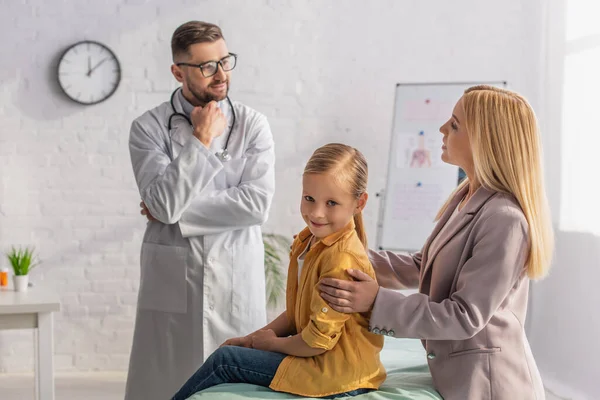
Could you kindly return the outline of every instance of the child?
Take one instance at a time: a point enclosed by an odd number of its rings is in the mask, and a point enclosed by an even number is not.
[[[297,235],[292,246],[287,284],[286,311],[262,329],[244,337],[230,339],[214,352],[172,399],[182,400],[201,390],[221,383],[240,382],[266,386],[274,390],[306,396],[331,398],[357,395],[378,388],[387,376],[378,356],[383,344],[383,338],[368,331],[368,315],[337,313],[319,296],[318,283],[324,276],[348,280],[347,269],[359,269],[376,278],[366,252],[367,244],[361,213],[367,202],[367,162],[358,150],[342,144],[328,144],[316,150],[306,165],[303,176],[303,191],[300,210],[307,227]]]

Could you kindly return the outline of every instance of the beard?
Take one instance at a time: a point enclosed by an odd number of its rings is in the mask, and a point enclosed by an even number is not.
[[[189,87],[190,92],[193,96],[195,100],[199,103],[199,105],[203,106],[212,101],[219,102],[227,98],[229,90],[229,81],[226,84],[226,89],[224,94],[212,93],[210,91],[212,84],[207,89],[201,90],[194,87]]]

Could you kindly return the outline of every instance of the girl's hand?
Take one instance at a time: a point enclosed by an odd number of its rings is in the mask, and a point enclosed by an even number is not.
[[[251,347],[255,349],[266,351],[272,351],[274,341],[277,337],[274,331],[270,329],[262,330],[253,333],[251,339]]]
[[[379,284],[367,274],[359,270],[347,269],[349,275],[359,281],[351,281],[328,278],[324,278],[319,285],[321,292],[321,297],[329,304],[331,308],[339,312],[346,313],[360,313],[370,311],[372,307],[379,290]]]
[[[252,339],[248,336],[244,336],[246,337],[237,337],[226,340],[223,344],[222,344],[218,347],[229,346],[234,346],[251,348],[252,343]]]

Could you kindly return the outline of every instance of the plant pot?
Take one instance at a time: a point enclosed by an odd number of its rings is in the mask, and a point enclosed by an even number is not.
[[[13,278],[14,287],[15,291],[19,292],[23,292],[27,291],[28,287],[28,275],[14,275]]]

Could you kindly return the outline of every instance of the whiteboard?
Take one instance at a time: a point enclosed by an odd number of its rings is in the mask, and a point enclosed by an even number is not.
[[[393,123],[389,153],[386,187],[381,193],[382,201],[380,206],[377,241],[378,249],[415,251],[420,250],[433,229],[435,216],[447,198],[456,187],[459,181],[459,168],[445,163],[441,159],[442,134],[438,130],[451,116],[453,108],[466,89],[474,85],[486,84],[505,88],[507,82],[488,82],[472,83],[416,83],[396,85]]]

